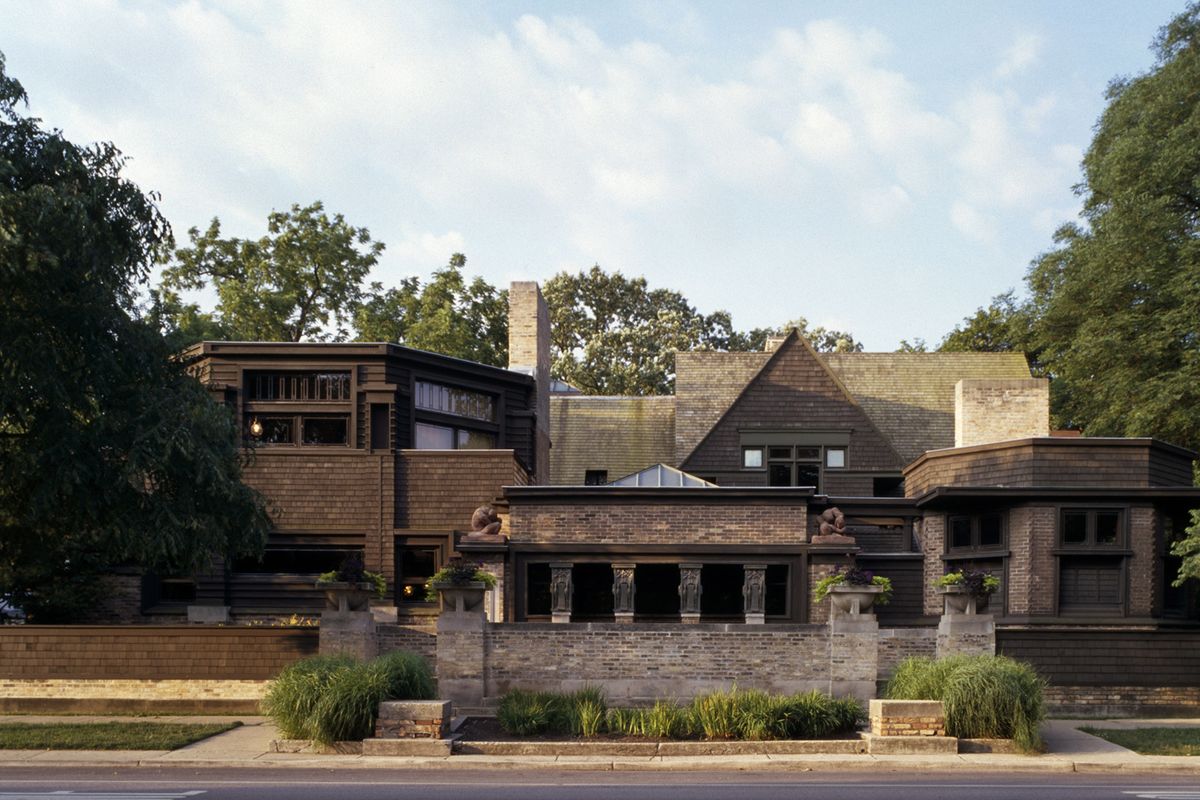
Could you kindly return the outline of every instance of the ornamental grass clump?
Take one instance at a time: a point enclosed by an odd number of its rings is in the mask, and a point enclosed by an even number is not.
[[[697,729],[706,739],[715,740],[736,738],[739,728],[738,693],[736,687],[726,691],[719,690],[695,697],[691,705],[691,711]]]
[[[436,692],[433,677],[426,661],[414,653],[394,652],[365,663],[346,655],[323,655],[302,660],[286,667],[268,687],[261,704],[263,712],[271,718],[284,738],[310,739],[323,744],[331,744],[337,741],[360,740],[372,734],[380,703],[386,700],[431,699]]]
[[[1011,738],[1018,747],[1027,752],[1041,750],[1040,725],[1045,716],[1043,692],[1046,684],[1030,665],[1001,656],[958,656],[937,661],[925,658],[911,658],[901,663],[885,690],[885,696],[891,699],[939,700],[943,703],[948,734],[961,738]]]
[[[601,688],[588,686],[573,693],[537,692],[522,690],[512,690],[501,698],[497,711],[497,719],[502,728],[510,734],[524,736],[555,734],[568,734],[590,736],[598,734],[607,711],[606,700]]]

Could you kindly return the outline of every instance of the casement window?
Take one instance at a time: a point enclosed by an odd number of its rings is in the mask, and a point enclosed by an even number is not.
[[[246,437],[259,445],[270,446],[349,446],[349,414],[293,414],[289,415],[269,414],[262,415],[250,414],[246,423]]]
[[[1005,546],[1005,536],[1004,515],[998,512],[967,515],[952,515],[947,518],[946,552],[953,554],[954,552],[999,550]]]
[[[395,601],[398,606],[434,606],[426,597],[426,585],[434,574],[445,565],[450,547],[448,537],[441,535],[397,537],[395,541]]]
[[[342,370],[252,371],[245,372],[243,378],[246,405],[244,416],[244,432],[248,441],[264,446],[350,446],[350,430],[351,372]]]
[[[496,422],[496,408],[495,399],[489,394],[426,381],[415,381],[415,403],[417,409],[488,422]]]
[[[1058,604],[1060,613],[1101,613],[1122,614],[1126,597],[1126,566],[1127,556],[1123,512],[1119,509],[1093,509],[1067,508],[1060,511],[1058,533],[1059,593]]]
[[[607,470],[595,469],[597,470],[586,470],[585,473],[584,485],[591,486],[602,486],[608,484],[608,474]]]
[[[245,377],[247,400],[254,402],[347,402],[351,400],[349,371],[249,371]]]
[[[760,432],[743,431],[741,435],[741,469],[748,471],[766,471],[766,483],[770,486],[811,486],[819,493],[822,489],[825,473],[849,469],[848,434],[841,432],[816,433],[812,432]]]
[[[417,416],[413,434],[413,448],[422,450],[493,449],[498,446],[499,434],[497,400],[494,396],[483,392],[418,379],[414,386],[414,404]]]

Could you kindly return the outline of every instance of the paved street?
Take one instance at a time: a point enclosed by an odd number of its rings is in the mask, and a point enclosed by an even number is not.
[[[909,773],[763,774],[737,772],[646,773],[557,771],[514,769],[490,771],[305,770],[301,772],[282,769],[98,769],[45,770],[6,770],[0,774],[0,800],[53,797],[86,800],[193,798],[200,800],[313,800],[351,797],[364,800],[438,800],[478,796],[498,800],[558,800],[562,798],[652,798],[698,800],[800,800],[896,800],[903,797],[929,800],[1057,800],[1125,800],[1129,798],[1200,799],[1200,779],[1142,776],[996,774],[958,771],[951,775]]]

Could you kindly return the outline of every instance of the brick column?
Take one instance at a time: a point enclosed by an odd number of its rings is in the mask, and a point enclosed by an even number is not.
[[[1127,572],[1129,577],[1129,615],[1135,617],[1150,616],[1159,612],[1162,589],[1161,572],[1157,567],[1161,530],[1155,508],[1148,506],[1134,506],[1129,511],[1130,518],[1128,526],[1129,543],[1132,554]]]
[[[698,563],[680,563],[680,584],[679,588],[681,621],[685,623],[699,623],[701,614],[701,608],[700,604],[702,592],[701,577],[702,564]]]
[[[765,578],[766,564],[744,564],[744,579],[743,590],[745,622],[749,624],[763,624],[765,620]]]
[[[436,646],[438,691],[441,699],[450,700],[456,709],[478,708],[482,705],[485,689],[486,609],[483,600],[485,591],[481,583],[478,588],[452,587],[441,589],[441,612],[438,617]]]
[[[552,623],[569,623],[571,619],[573,586],[572,581],[572,574],[573,564],[569,562],[552,562],[550,565],[551,573]]]
[[[612,568],[614,577],[613,582],[614,616],[616,621],[629,623],[633,622],[634,614],[634,601],[636,589],[634,579],[635,565],[631,563],[613,563]]]

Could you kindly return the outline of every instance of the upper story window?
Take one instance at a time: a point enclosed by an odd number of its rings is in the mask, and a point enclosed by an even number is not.
[[[495,399],[489,394],[418,380],[415,387],[416,407],[421,410],[432,411],[465,418],[489,422],[494,422],[496,418]]]
[[[245,374],[247,399],[256,402],[272,401],[295,402],[348,402],[351,398],[349,371],[256,371]]]
[[[947,522],[947,550],[952,551],[993,549],[1002,547],[1004,543],[1004,515],[998,512],[972,515],[950,516]]]

